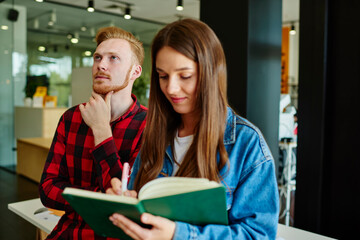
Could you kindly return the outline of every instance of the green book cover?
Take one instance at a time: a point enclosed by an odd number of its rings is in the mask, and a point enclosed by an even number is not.
[[[113,225],[109,218],[113,213],[117,212],[142,225],[140,221],[141,214],[145,212],[164,217],[174,221],[182,221],[197,225],[214,224],[219,224],[228,225],[228,218],[226,208],[226,194],[225,187],[220,184],[206,179],[175,177],[167,177],[153,180],[143,186],[138,195],[139,199],[124,196],[112,195],[72,188],[66,188],[62,195],[69,203],[73,208],[98,235],[103,236],[125,239],[132,239],[119,228]]]

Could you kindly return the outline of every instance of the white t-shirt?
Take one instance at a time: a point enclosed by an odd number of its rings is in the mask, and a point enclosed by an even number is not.
[[[174,155],[175,159],[178,164],[177,165],[174,161],[174,168],[172,176],[173,174],[174,176],[179,168],[179,166],[182,162],[184,158],[184,157],[188,150],[193,140],[193,135],[191,135],[183,137],[179,137],[177,131],[176,136],[174,142]]]

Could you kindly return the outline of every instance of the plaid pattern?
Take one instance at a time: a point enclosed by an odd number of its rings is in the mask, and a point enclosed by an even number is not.
[[[141,137],[145,124],[147,108],[139,104],[136,99],[135,95],[132,95],[134,103],[128,111],[122,116],[111,124],[113,136],[105,140],[95,147],[94,144],[94,138],[91,130],[82,119],[80,111],[78,106],[74,106],[65,112],[59,121],[45,165],[39,188],[40,196],[42,203],[47,207],[66,211],[59,222],[47,239],[106,239],[106,238],[95,235],[93,231],[69,205],[61,195],[65,187],[69,186],[94,191],[100,191],[104,192],[110,185],[111,178],[116,177],[121,178],[123,163],[128,161],[131,167],[140,149]]]

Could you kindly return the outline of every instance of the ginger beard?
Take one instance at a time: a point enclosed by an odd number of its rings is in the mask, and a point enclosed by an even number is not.
[[[125,77],[123,84],[115,84],[111,83],[111,79],[112,80],[110,75],[99,72],[95,73],[93,76],[93,88],[94,92],[101,95],[105,95],[110,92],[113,91],[114,93],[119,91],[127,87],[129,83],[130,77],[130,75],[132,68],[130,67]],[[110,82],[105,81],[101,80],[97,80],[96,77],[98,75],[104,76],[108,77]]]

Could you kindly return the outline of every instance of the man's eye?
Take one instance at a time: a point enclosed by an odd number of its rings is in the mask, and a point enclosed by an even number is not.
[[[111,56],[112,61],[113,60],[117,60],[119,58],[116,56]]]
[[[101,58],[101,57],[96,55],[95,57],[94,55],[94,60],[100,60]]]

